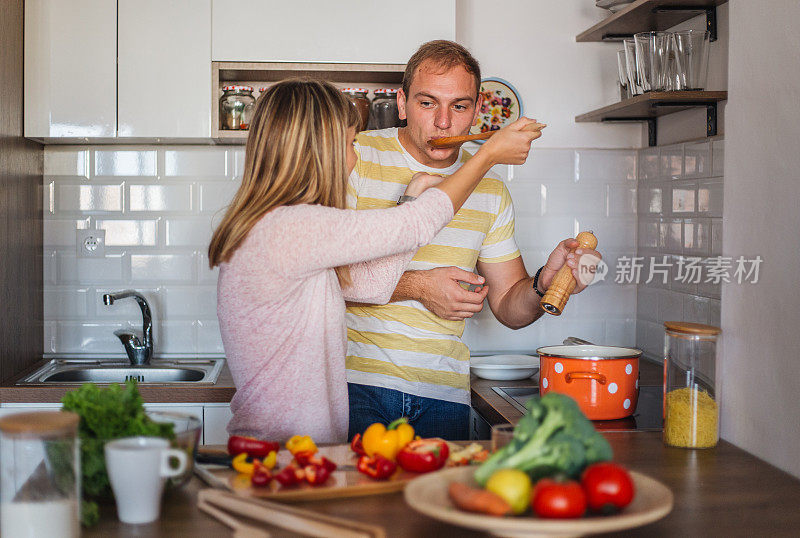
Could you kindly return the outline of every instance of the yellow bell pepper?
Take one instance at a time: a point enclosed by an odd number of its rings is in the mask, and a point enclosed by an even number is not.
[[[277,460],[277,452],[271,451],[263,460],[253,459],[253,463],[247,462],[247,454],[243,453],[239,454],[233,458],[231,464],[234,469],[240,473],[248,475],[252,475],[255,471],[257,465],[263,466],[271,470],[276,466]]]
[[[413,426],[409,425],[406,417],[402,417],[385,426],[380,423],[375,423],[371,425],[365,430],[362,440],[364,449],[370,457],[378,454],[392,461],[394,461],[398,452],[414,438],[414,431]]]
[[[311,454],[317,453],[317,448],[314,442],[310,436],[305,436],[295,435],[286,442],[286,447],[292,455],[294,455],[299,452],[308,452]]]

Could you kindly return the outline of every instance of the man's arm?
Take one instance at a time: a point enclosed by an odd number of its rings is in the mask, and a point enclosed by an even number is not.
[[[529,325],[543,315],[543,310],[539,307],[541,296],[532,288],[532,278],[527,274],[521,256],[508,261],[497,263],[478,262],[477,267],[480,274],[484,276],[489,290],[488,298],[490,307],[498,321],[513,329],[518,329]],[[579,258],[584,255],[590,255],[593,263],[601,259],[600,252],[588,249],[579,249],[573,254],[570,250],[578,246],[578,242],[573,237],[560,242],[551,254],[542,270],[538,283],[539,291],[545,293],[559,269],[565,264],[571,269],[577,285],[571,294],[581,293],[592,280],[585,277],[580,278],[577,270]]]
[[[429,310],[438,316],[451,321],[460,321],[473,316],[482,309],[483,302],[489,292],[488,287],[484,285],[484,278],[471,272],[465,271],[456,267],[442,267],[429,270],[407,271],[402,275],[392,296],[390,302],[406,300],[416,300],[420,302]],[[469,291],[460,285],[459,281],[479,286],[476,291]]]

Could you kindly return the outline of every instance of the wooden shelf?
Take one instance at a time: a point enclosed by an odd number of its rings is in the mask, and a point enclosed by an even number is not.
[[[688,109],[711,104],[727,100],[727,91],[670,91],[666,92],[648,92],[595,110],[575,117],[575,122],[593,122],[610,121],[630,119],[630,120],[654,118]]]
[[[707,112],[707,136],[713,136],[717,134],[717,103],[727,100],[727,91],[667,91],[663,92],[650,92],[627,99],[575,117],[575,122],[646,122],[648,126],[648,145],[654,147],[657,143],[656,118],[692,108],[705,107]]]
[[[340,87],[357,86],[372,90],[376,88],[388,86],[400,87],[405,69],[405,64],[359,64],[337,63],[262,62],[212,62],[212,137],[217,143],[228,144],[245,144],[248,131],[229,131],[219,129],[219,100],[222,94],[222,86],[232,84],[241,84],[253,86],[257,92],[260,88],[290,77],[305,77],[329,81]]]
[[[712,10],[707,22],[709,28],[712,32],[712,40],[716,39],[716,20],[714,15],[716,6],[726,3],[729,0],[637,0],[628,6],[576,36],[576,42],[616,41],[631,36],[635,33],[645,31],[663,31],[708,10]]]

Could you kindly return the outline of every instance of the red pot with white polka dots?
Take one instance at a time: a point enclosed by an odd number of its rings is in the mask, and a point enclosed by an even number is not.
[[[639,359],[643,351],[632,348],[590,345],[562,345],[542,347],[537,350],[540,360],[540,373],[539,388],[541,396],[552,390],[568,395],[577,401],[580,408],[590,420],[610,420],[623,418],[631,415],[636,409],[638,394]]]

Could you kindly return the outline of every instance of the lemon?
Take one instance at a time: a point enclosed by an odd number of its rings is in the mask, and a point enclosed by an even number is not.
[[[520,514],[526,511],[529,507],[532,484],[529,477],[525,472],[515,469],[501,469],[493,473],[486,484],[485,489],[498,495],[508,502],[511,507],[514,514]]]

